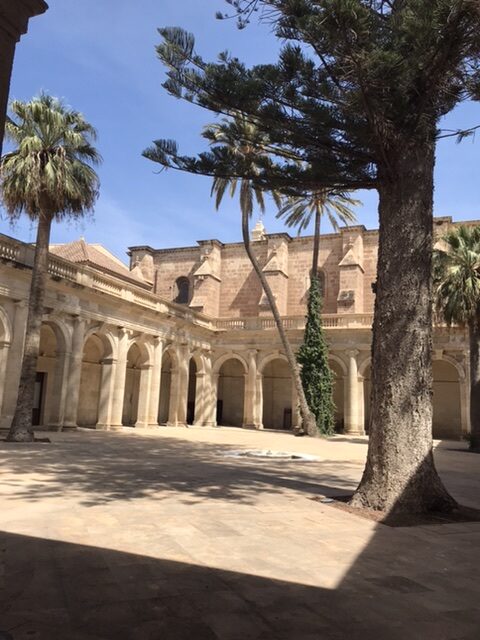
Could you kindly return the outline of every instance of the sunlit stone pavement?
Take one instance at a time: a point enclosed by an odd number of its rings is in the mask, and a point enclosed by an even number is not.
[[[75,433],[49,434],[52,444],[18,445],[0,444],[1,478],[0,515],[0,639],[27,640],[275,640],[373,639],[378,640],[478,640],[480,636],[479,523],[441,525],[391,529],[318,502],[318,496],[342,495],[353,490],[362,473],[367,440],[338,437],[328,441],[296,438],[289,434],[231,429],[161,429],[104,433],[82,430]],[[436,462],[449,489],[462,504],[480,507],[480,456],[469,454],[461,443],[441,443],[436,451]],[[316,455],[317,461],[237,458],[224,455],[241,449],[267,449]]]

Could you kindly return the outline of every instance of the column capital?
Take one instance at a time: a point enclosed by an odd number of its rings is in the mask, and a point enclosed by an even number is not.
[[[115,358],[106,358],[102,360],[101,359],[101,364],[104,365],[111,365],[117,363],[118,360]]]
[[[357,354],[358,356],[360,352],[358,349],[350,349],[345,351],[346,355],[351,358],[356,358]]]

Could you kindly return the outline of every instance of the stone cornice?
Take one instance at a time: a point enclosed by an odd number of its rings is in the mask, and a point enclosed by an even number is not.
[[[15,0],[13,3],[12,0],[0,0],[0,29],[6,31],[11,38],[18,42],[22,34],[26,33],[28,25],[28,20],[32,17],[44,13],[48,8],[47,3],[42,0]]]

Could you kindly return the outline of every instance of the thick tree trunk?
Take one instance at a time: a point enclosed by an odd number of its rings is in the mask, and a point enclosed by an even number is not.
[[[315,419],[308,406],[301,381],[298,364],[287,336],[283,324],[272,290],[251,248],[249,232],[248,215],[242,212],[242,232],[243,240],[247,254],[258,277],[269,303],[286,355],[297,394],[302,422],[302,429],[305,434],[312,436],[319,436]]]
[[[470,419],[471,427],[470,450],[475,452],[480,453],[480,319],[477,317],[469,323],[470,361]]]
[[[456,505],[442,484],[435,468],[432,451],[432,331],[431,266],[433,227],[433,187],[434,143],[415,146],[400,146],[391,160],[390,177],[383,179],[379,191],[379,249],[372,351],[372,384],[370,434],[367,462],[361,482],[352,500],[352,504],[385,511],[418,513],[433,510],[450,510]]]
[[[40,335],[43,313],[45,290],[45,282],[48,269],[48,252],[51,224],[52,220],[49,214],[40,214],[38,223],[34,262],[32,274],[24,350],[16,409],[8,436],[6,441],[15,442],[30,442],[34,439],[32,423],[32,417],[36,371],[40,342]]]

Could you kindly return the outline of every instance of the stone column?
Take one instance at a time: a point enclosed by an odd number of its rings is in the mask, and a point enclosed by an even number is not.
[[[170,372],[170,391],[169,406],[167,426],[177,426],[178,403],[179,391],[179,369],[177,364],[174,369],[173,367]]]
[[[0,58],[0,156],[2,152],[2,145],[5,119],[10,85],[10,80],[15,50],[15,46],[22,34],[26,33],[29,19],[46,11],[48,7],[46,3],[42,0],[0,0],[0,49],[1,53]]]
[[[3,400],[6,381],[6,375],[9,352],[10,346],[10,342],[0,342],[0,417],[0,428],[2,424],[3,410]]]
[[[204,426],[205,422],[206,388],[206,374],[204,370],[196,372],[196,386],[195,405],[195,409],[194,426]]]
[[[212,371],[212,356],[210,352],[204,354],[204,366],[205,370],[204,385],[204,426],[216,426],[216,414],[218,387],[218,376],[214,375]]]
[[[114,428],[123,426],[122,419],[125,390],[126,372],[128,350],[129,332],[123,327],[119,329],[118,338],[117,359],[113,393],[111,420],[110,426]]]
[[[292,430],[298,429],[301,421],[300,416],[298,400],[298,395],[294,384],[292,379],[292,426],[291,424]]]
[[[257,350],[253,349],[248,351],[248,370],[245,376],[244,418],[242,428],[249,428],[258,429],[260,425],[256,420],[256,406],[257,357]]]
[[[135,428],[145,428],[149,426],[150,404],[151,382],[152,379],[153,365],[144,365],[141,369],[140,375],[139,396],[138,403],[137,420],[135,424]]]
[[[8,356],[8,366],[7,364],[8,376],[4,379],[3,390],[3,405],[0,426],[3,428],[9,428],[14,415],[16,406],[23,353],[28,306],[24,300],[15,303],[15,312],[13,326],[13,333]]]
[[[96,429],[103,430],[107,430],[110,428],[112,417],[113,393],[116,376],[117,360],[113,358],[109,358],[102,361],[101,386],[100,390],[98,410],[98,420],[96,425]]]
[[[218,398],[219,382],[220,376],[219,372],[215,373],[212,372],[211,381],[211,389],[210,420],[213,426],[219,426],[217,422],[217,412]]]
[[[87,324],[86,320],[81,318],[75,318],[72,339],[72,351],[70,360],[70,364],[67,382],[67,394],[63,427],[65,429],[77,429],[77,418],[83,355],[83,351]]]
[[[256,389],[255,406],[255,420],[257,425],[257,429],[263,429],[263,375],[259,372],[257,372],[256,380],[255,385]]]
[[[364,382],[364,378],[361,374],[358,377],[358,423],[361,429],[361,432],[366,433],[367,424],[365,424],[365,401]]]
[[[347,397],[347,403],[345,417],[345,433],[351,435],[363,434],[363,424],[360,423],[359,398],[358,369],[357,359],[356,358],[359,353],[359,350],[350,350],[346,352],[348,359],[348,370],[346,395]]]
[[[53,379],[53,383],[50,388],[50,393],[51,401],[49,414],[48,418],[45,422],[45,426],[52,428],[59,431],[62,429],[64,421],[66,400],[67,398],[67,386],[68,374],[70,369],[71,351],[68,350],[63,352],[57,352],[56,355],[55,369]]]
[[[176,422],[177,426],[187,426],[187,408],[188,396],[189,374],[189,369],[190,353],[188,344],[183,344],[178,350],[178,366],[177,395],[177,399]]]
[[[150,398],[148,416],[148,424],[158,426],[159,407],[161,387],[162,363],[164,340],[158,337],[155,337],[153,343],[153,365],[151,375]]]

